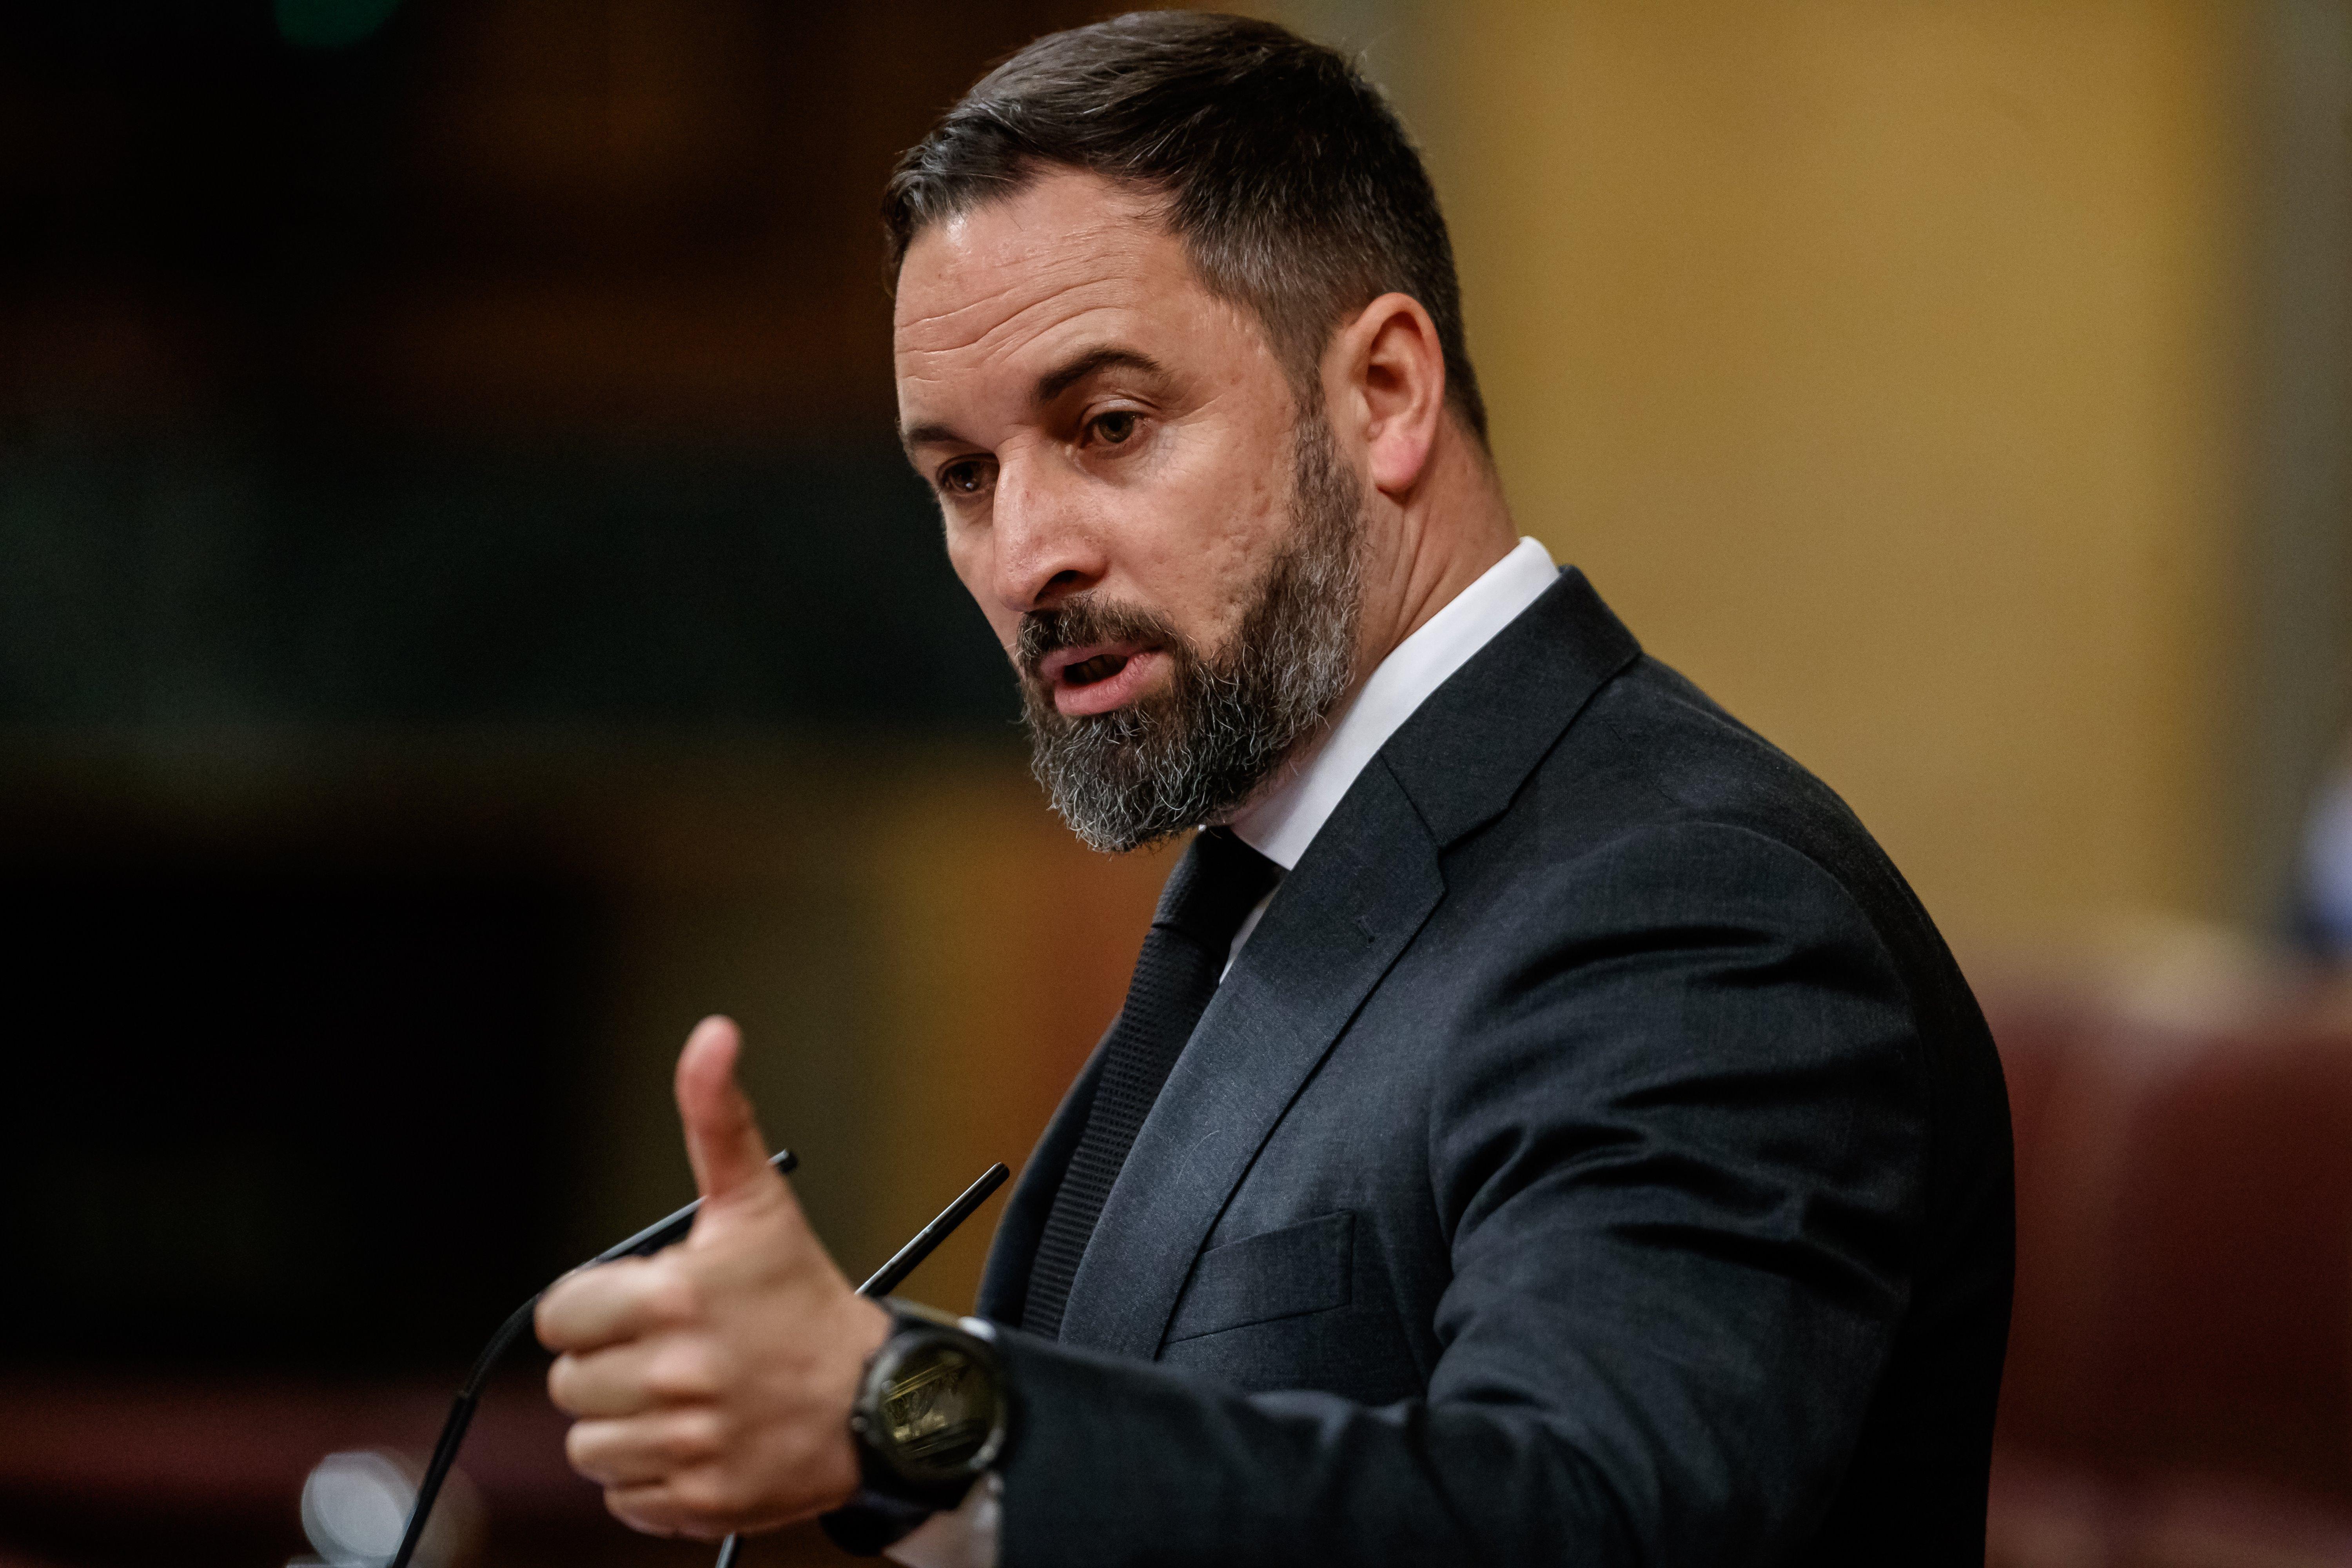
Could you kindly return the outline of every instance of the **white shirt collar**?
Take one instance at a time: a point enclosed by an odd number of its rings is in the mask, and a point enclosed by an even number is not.
[[[1523,537],[1517,546],[1435,613],[1383,659],[1349,704],[1339,711],[1314,749],[1290,763],[1275,786],[1234,817],[1231,826],[1239,837],[1287,870],[1294,868],[1355,780],[1377,752],[1431,694],[1557,581],[1558,569],[1543,543]]]

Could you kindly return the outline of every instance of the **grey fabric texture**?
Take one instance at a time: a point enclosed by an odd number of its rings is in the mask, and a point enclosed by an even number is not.
[[[1197,1261],[1166,1336],[1169,1342],[1227,1331],[1284,1318],[1332,1310],[1348,1305],[1352,1291],[1354,1214],[1344,1210],[1212,1247]]]
[[[1057,1188],[1029,1270],[1022,1327],[1049,1339],[1057,1337],[1071,1284],[1105,1202],[1143,1122],[1219,983],[1233,939],[1246,914],[1279,879],[1279,867],[1223,828],[1202,833],[1169,880],[1138,960],[1121,1011],[1101,1047],[1104,1063],[1083,1130]]]
[[[1005,1332],[1018,1431],[1003,1472],[1005,1564],[1981,1563],[1990,1432],[2008,1321],[2012,1228],[2010,1131],[1999,1064],[1975,1004],[1927,915],[1866,833],[1829,790],[1651,658],[1572,569],[1427,701],[1369,765],[1276,896],[1192,1035],[1128,1152],[1070,1284],[1059,1342]],[[1037,1241],[1104,1069],[1098,1050],[1047,1131],[1008,1205],[982,1287],[982,1314],[1018,1324]]]

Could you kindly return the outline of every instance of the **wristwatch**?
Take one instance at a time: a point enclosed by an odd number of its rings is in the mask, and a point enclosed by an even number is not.
[[[893,1331],[866,1363],[850,1415],[850,1430],[859,1451],[862,1484],[859,1503],[883,1502],[926,1511],[958,1507],[973,1482],[993,1466],[1003,1451],[1010,1426],[1009,1400],[992,1328],[980,1319],[959,1319],[890,1297],[881,1302],[891,1312]]]

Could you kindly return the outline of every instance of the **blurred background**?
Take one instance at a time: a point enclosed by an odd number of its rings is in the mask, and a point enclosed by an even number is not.
[[[0,1294],[0,1566],[277,1563],[303,1552],[302,1479],[332,1450],[421,1455],[478,1344],[548,1277],[692,1195],[667,1094],[671,1056],[701,1014],[740,1017],[768,1131],[803,1153],[803,1198],[856,1278],[996,1158],[1017,1163],[1115,1007],[1168,859],[1083,851],[1028,784],[1010,680],[895,449],[876,199],[888,163],[992,58],[1101,9],[1046,0],[95,0],[0,12],[0,1120],[10,1289]],[[2021,1277],[1992,1519],[1994,1561],[2022,1565],[2352,1563],[2352,997],[2331,976],[2352,930],[2352,0],[1306,0],[1261,11],[1360,54],[1423,142],[1454,230],[1499,463],[1524,528],[1585,569],[1647,644],[1839,788],[1912,879],[1983,994],[2010,1067],[2020,1138]],[[704,1556],[623,1532],[568,1474],[526,1353],[468,1447],[469,1562],[654,1563]],[[967,1306],[997,1203],[908,1287]],[[749,1562],[824,1560],[801,1531],[751,1543]]]

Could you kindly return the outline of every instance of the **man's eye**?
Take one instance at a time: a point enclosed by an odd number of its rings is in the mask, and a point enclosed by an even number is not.
[[[940,473],[939,483],[941,489],[952,495],[967,497],[980,494],[985,489],[988,479],[987,465],[977,459],[951,463]]]
[[[1135,435],[1140,424],[1140,416],[1133,410],[1111,410],[1097,416],[1089,422],[1093,431],[1103,443],[1113,446],[1124,444]]]

